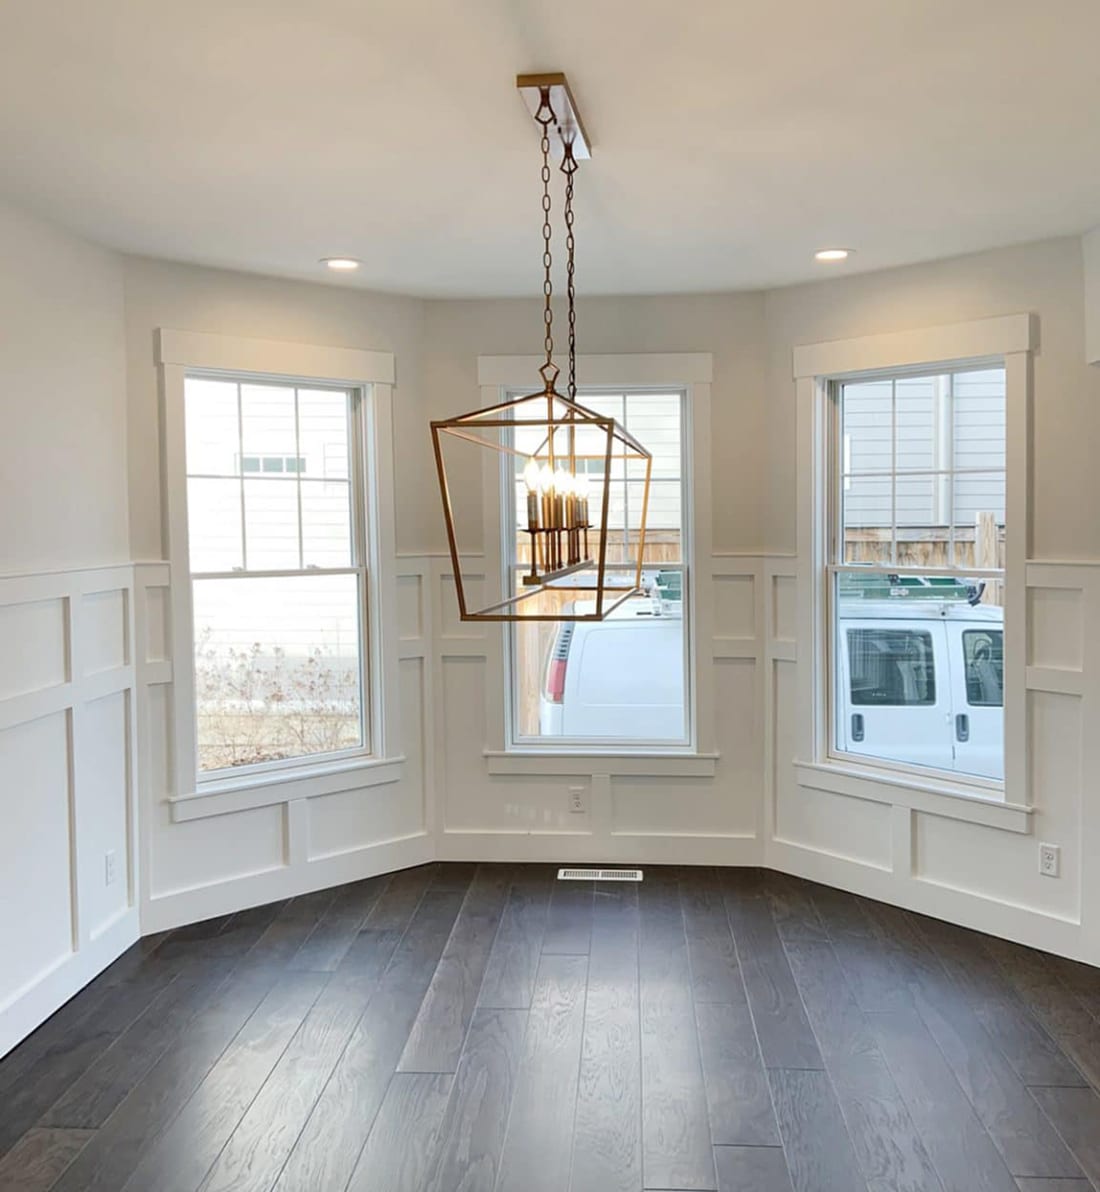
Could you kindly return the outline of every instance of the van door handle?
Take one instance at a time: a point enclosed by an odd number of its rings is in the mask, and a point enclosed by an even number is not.
[[[969,716],[966,714],[956,714],[955,721],[956,739],[960,742],[967,742],[969,739],[970,728],[969,727]]]
[[[864,719],[863,714],[855,713],[851,715],[851,735],[854,742],[863,742],[865,734]]]

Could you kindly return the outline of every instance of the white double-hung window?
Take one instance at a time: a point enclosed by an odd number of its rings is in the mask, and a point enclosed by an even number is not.
[[[176,768],[178,794],[294,777],[307,781],[326,768],[377,764],[393,754],[386,741],[396,741],[396,709],[382,697],[393,681],[392,634],[393,536],[389,418],[393,359],[383,354],[162,330],[160,347],[165,409],[167,523],[172,572]]]
[[[1006,383],[1004,366],[839,379],[830,386],[831,471],[828,591],[832,636],[833,748],[839,753],[999,782],[1004,776],[1004,715],[1006,491]]]
[[[566,747],[580,745],[685,746],[689,739],[689,663],[685,589],[685,512],[687,501],[686,393],[682,390],[579,390],[578,399],[585,407],[615,420],[653,453],[643,561],[643,592],[622,604],[601,622],[554,621],[513,624],[509,650],[513,743]],[[607,553],[609,582],[633,582],[641,531],[645,476],[644,463],[612,458],[609,485],[609,527]],[[504,456],[505,480],[513,488],[512,515],[506,534],[514,593],[530,554],[525,527],[526,491],[523,475],[525,454],[537,450],[543,428],[517,424],[513,440],[519,456]],[[591,613],[596,603],[575,590],[541,595],[540,613]],[[605,479],[603,458],[580,461],[599,504]],[[589,534],[593,557],[599,552],[598,533]]]
[[[359,468],[359,396],[355,391],[196,374],[185,378],[185,407],[188,529],[194,648],[196,742],[199,772],[226,770],[369,749],[369,688],[364,677],[366,557]]]

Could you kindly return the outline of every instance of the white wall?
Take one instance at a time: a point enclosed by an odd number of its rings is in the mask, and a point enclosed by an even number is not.
[[[0,956],[0,1055],[90,979],[138,936],[132,788],[133,753],[131,601],[127,511],[124,334],[121,262],[109,254],[11,208],[0,206],[0,667]],[[114,855],[114,880],[107,884],[106,854]]]
[[[0,574],[128,562],[125,383],[124,379],[121,265],[117,258],[11,207],[0,205],[0,427],[0,507],[10,513],[0,523]]]
[[[1100,228],[1096,228],[1083,237],[1085,282],[1086,343],[1086,358],[1091,365],[1100,364]]]

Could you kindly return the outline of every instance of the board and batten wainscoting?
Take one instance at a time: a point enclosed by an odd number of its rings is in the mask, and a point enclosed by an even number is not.
[[[133,567],[115,566],[0,577],[0,916],[0,1055],[4,1054],[139,938],[135,743]]]

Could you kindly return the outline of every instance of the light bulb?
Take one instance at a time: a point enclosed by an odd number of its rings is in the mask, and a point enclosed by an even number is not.
[[[545,494],[553,490],[554,484],[554,476],[548,464],[544,464],[539,473],[539,479],[538,483],[540,492]]]
[[[540,471],[538,463],[535,457],[531,457],[526,466],[523,473],[523,478],[527,489],[529,493],[533,493],[538,489],[540,478]]]

